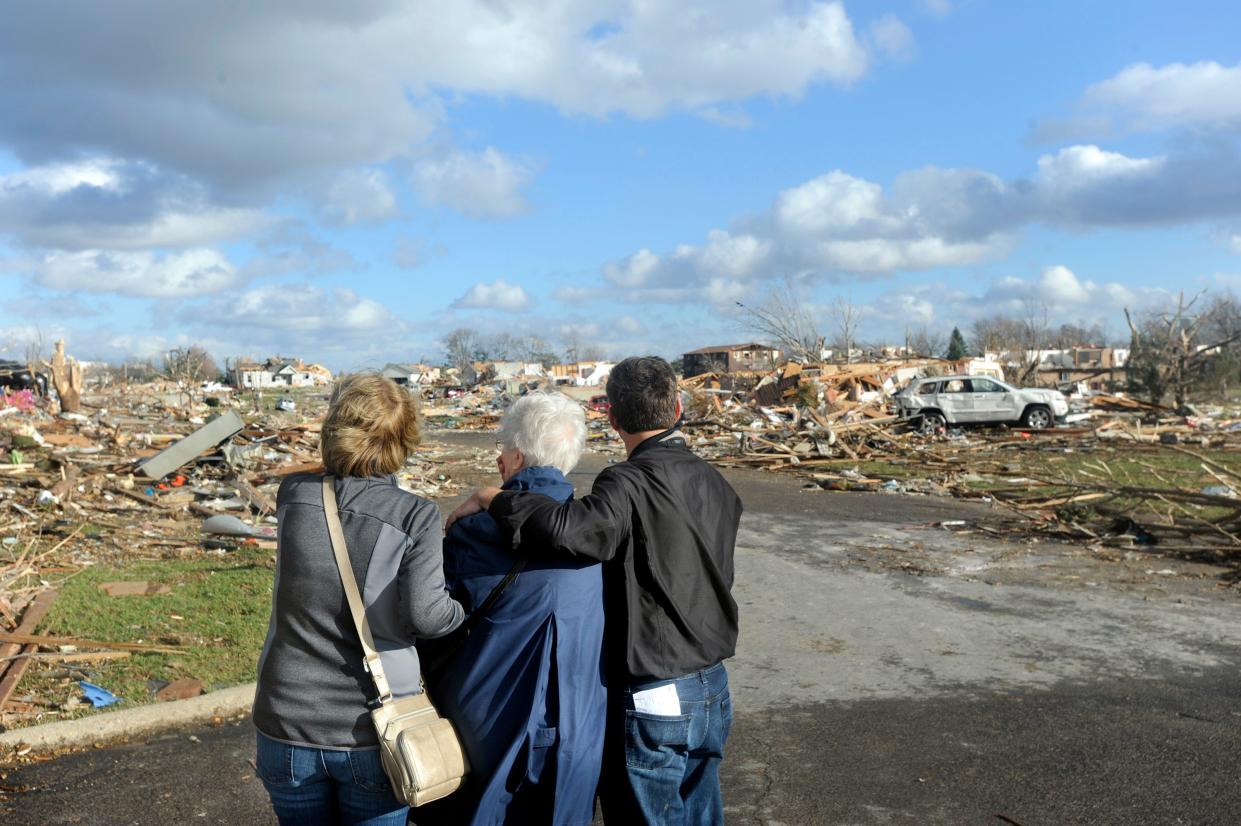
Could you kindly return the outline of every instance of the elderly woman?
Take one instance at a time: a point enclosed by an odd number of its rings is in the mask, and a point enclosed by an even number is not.
[[[256,768],[282,824],[354,823],[404,824],[409,810],[395,798],[380,761],[377,739],[367,705],[375,691],[371,677],[363,670],[363,654],[334,557],[323,504],[321,473],[299,473],[285,478],[277,496],[278,546],[270,628],[260,661],[253,720],[258,731]],[[381,375],[366,374],[347,377],[336,386],[321,432],[321,454],[327,472],[335,476],[334,488],[350,560],[363,597],[367,618],[394,694],[400,696],[421,692],[419,662],[413,639],[445,635],[461,625],[463,608],[447,594],[442,566],[440,515],[435,504],[398,488],[394,476],[420,439],[416,405],[409,393]]]
[[[588,824],[591,820],[603,746],[605,695],[600,663],[603,628],[601,568],[596,562],[531,556],[443,667],[428,674],[428,686],[441,712],[456,724],[472,768],[463,788],[450,797],[414,811],[417,824]],[[585,441],[584,415],[580,405],[559,393],[532,393],[515,402],[502,419],[497,462],[504,489],[541,493],[561,502],[572,499],[573,487],[564,476],[577,464]],[[502,540],[494,520],[484,512],[454,522],[445,539],[445,570],[453,596],[470,611],[477,611],[519,560]],[[445,655],[429,645],[425,661],[434,662]]]

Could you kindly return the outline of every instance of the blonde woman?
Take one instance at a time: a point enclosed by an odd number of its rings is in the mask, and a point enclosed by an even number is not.
[[[397,801],[383,770],[367,703],[374,693],[333,554],[322,499],[322,473],[301,473],[287,477],[277,493],[278,550],[270,627],[260,661],[253,720],[258,731],[256,766],[281,824],[354,823],[404,825],[409,809]],[[381,375],[363,374],[346,377],[335,388],[321,432],[321,454],[327,472],[335,476],[335,492],[349,555],[366,608],[367,618],[395,696],[420,692],[420,665],[413,639],[445,636],[463,622],[463,608],[445,591],[439,510],[435,504],[398,488],[394,475],[420,440],[416,403],[409,393]]]

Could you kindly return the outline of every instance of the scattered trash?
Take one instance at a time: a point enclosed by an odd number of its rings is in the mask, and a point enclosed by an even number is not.
[[[78,684],[82,690],[85,697],[95,708],[105,707],[122,701],[106,689],[97,685],[91,683],[81,679]]]
[[[270,538],[274,539],[276,535],[275,529],[270,527],[257,527],[248,525],[235,516],[227,514],[220,514],[209,517],[202,525],[201,530],[205,533],[219,535]]]

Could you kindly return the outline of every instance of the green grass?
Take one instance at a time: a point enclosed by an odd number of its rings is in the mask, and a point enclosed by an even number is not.
[[[135,562],[122,568],[90,568],[68,579],[39,630],[40,634],[117,642],[140,642],[184,646],[184,651],[174,654],[134,652],[130,658],[90,663],[33,662],[14,693],[59,703],[82,694],[75,681],[82,676],[125,700],[112,708],[123,708],[155,701],[148,680],[170,681],[183,677],[201,680],[206,690],[244,683],[255,679],[257,662],[265,636],[270,608],[274,551],[244,549],[190,560],[171,559]],[[169,585],[171,592],[163,595],[110,597],[97,586],[102,582],[146,580]],[[80,716],[86,709],[60,716]]]

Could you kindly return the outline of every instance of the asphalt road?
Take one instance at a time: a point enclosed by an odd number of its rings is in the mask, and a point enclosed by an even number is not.
[[[750,472],[729,473],[747,506],[737,553],[736,596],[742,608],[742,637],[730,671],[737,713],[723,774],[728,822],[762,824],[1241,824],[1241,593],[1216,585],[1211,569],[1135,554],[1106,561],[1075,547],[997,540],[989,532],[948,530],[935,524],[947,520],[1003,527],[1003,514],[931,498],[804,491],[797,481]],[[166,735],[147,743],[89,752],[10,770],[0,788],[25,787],[0,803],[0,824],[274,823],[251,766],[253,730],[242,720],[212,728]],[[580,488],[607,459],[595,457],[574,477]]]

